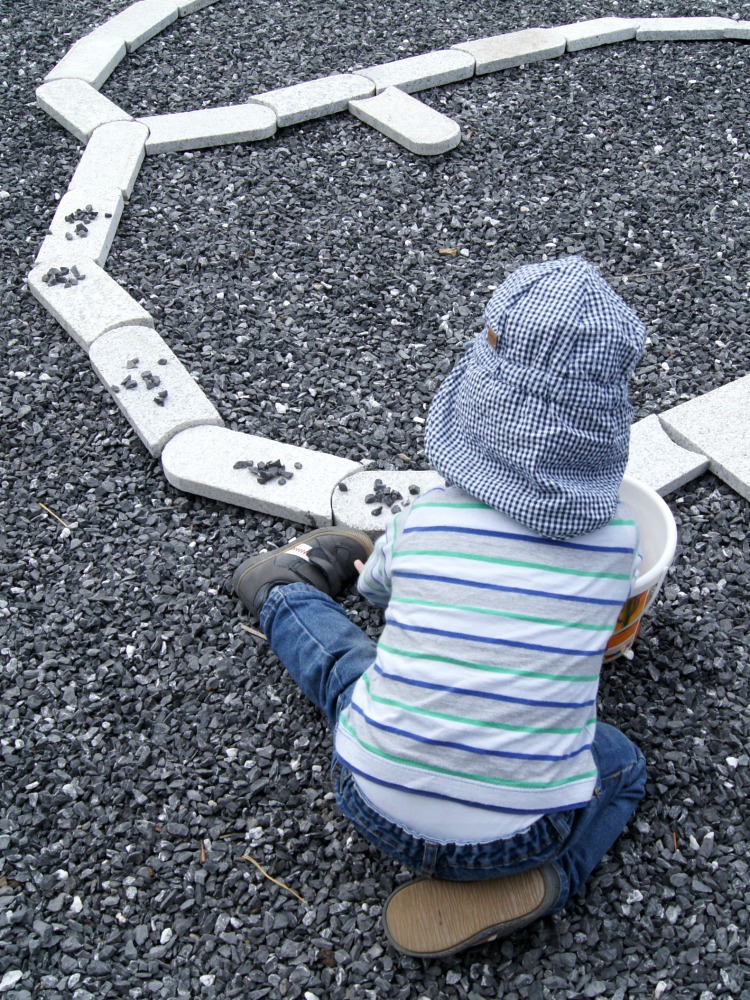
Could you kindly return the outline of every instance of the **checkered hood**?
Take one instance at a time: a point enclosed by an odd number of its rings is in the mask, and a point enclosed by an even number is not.
[[[645,328],[636,315],[588,263],[574,256],[519,268],[495,292],[486,309],[484,329],[440,387],[430,408],[426,430],[426,453],[432,465],[446,480],[548,538],[571,538],[608,524],[617,506],[620,483],[627,462],[632,411],[627,388],[643,347]]]

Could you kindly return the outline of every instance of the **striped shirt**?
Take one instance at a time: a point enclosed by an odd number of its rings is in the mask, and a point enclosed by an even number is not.
[[[341,714],[336,732],[336,750],[343,763],[369,784],[516,817],[519,829],[527,818],[586,805],[595,787],[596,769],[591,750],[596,724],[596,702],[602,658],[622,605],[629,595],[636,565],[637,529],[630,510],[621,504],[609,525],[572,540],[554,541],[543,537],[455,488],[433,489],[392,520],[360,575],[359,592],[387,611],[375,661],[356,683],[351,703]],[[418,833],[418,818],[409,825]]]

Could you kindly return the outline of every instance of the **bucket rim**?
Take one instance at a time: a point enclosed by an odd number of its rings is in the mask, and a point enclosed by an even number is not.
[[[662,497],[651,487],[634,477],[626,474],[623,478],[620,490],[620,498],[629,505],[629,498],[639,497],[645,499],[653,514],[659,520],[663,542],[658,559],[647,571],[636,578],[631,596],[635,596],[659,585],[673,561],[677,544],[677,526],[672,512]]]

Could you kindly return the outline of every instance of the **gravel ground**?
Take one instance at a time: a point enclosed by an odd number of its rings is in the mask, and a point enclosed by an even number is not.
[[[126,998],[580,998],[750,998],[749,773],[748,504],[709,474],[669,498],[682,537],[678,557],[633,658],[607,668],[601,691],[601,715],[638,741],[650,764],[649,796],[581,899],[512,939],[435,964],[401,957],[385,945],[378,920],[385,895],[408,876],[355,837],[337,811],[326,779],[331,737],[260,640],[243,630],[241,610],[226,589],[231,569],[246,551],[294,538],[301,526],[177,493],[170,487],[95,378],[83,353],[24,291],[25,275],[80,154],[80,145],[34,106],[34,86],[76,38],[127,4],[102,0],[46,5],[18,0],[2,7],[4,106],[0,144],[0,253],[2,261],[2,525],[0,765],[0,995],[14,1000]],[[421,424],[430,396],[475,328],[491,288],[520,263],[573,251],[590,258],[648,323],[650,339],[633,391],[639,417],[654,413],[750,372],[747,100],[750,46],[731,42],[639,44],[629,42],[430,91],[423,99],[461,122],[465,140],[446,157],[418,159],[346,115],[285,129],[269,142],[148,158],[120,228],[107,268],[155,315],[157,328],[196,376],[231,427],[391,468],[425,468]],[[466,38],[612,13],[612,4],[564,0],[222,2],[169,28],[121,64],[102,91],[134,115],[238,102],[253,92],[449,45]],[[723,14],[750,19],[750,3],[633,2],[622,14]],[[351,597],[346,603],[375,636],[380,620]],[[267,880],[244,854],[304,899]]]

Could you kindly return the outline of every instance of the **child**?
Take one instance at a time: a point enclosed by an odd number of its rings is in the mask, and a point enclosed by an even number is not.
[[[484,328],[438,391],[428,415],[425,452],[449,485],[426,493],[394,518],[374,548],[366,534],[335,527],[316,530],[277,551],[247,559],[232,581],[245,606],[257,613],[271,646],[305,694],[325,712],[335,733],[334,775],[338,805],[363,836],[392,858],[423,877],[396,890],[383,909],[386,934],[397,949],[423,958],[445,955],[506,934],[564,906],[616,840],[645,791],[645,762],[639,750],[617,729],[596,721],[596,699],[603,653],[636,573],[638,544],[633,516],[617,497],[627,458],[631,415],[627,386],[644,344],[644,325],[593,268],[577,256],[518,268],[493,294],[486,311]],[[359,592],[385,610],[385,625],[377,647],[332,600],[359,571]]]

